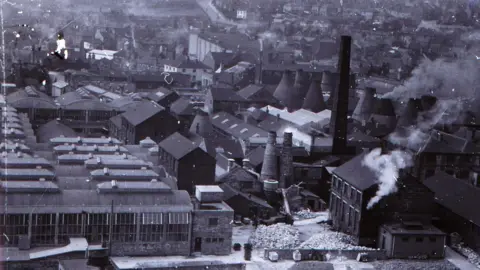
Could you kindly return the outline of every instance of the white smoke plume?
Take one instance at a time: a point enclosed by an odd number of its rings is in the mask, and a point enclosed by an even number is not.
[[[384,197],[397,191],[397,180],[399,176],[399,171],[413,165],[412,157],[409,153],[399,150],[395,150],[387,154],[382,154],[381,148],[376,148],[366,155],[363,160],[362,164],[372,170],[376,174],[379,187],[374,197],[367,203],[367,209],[371,209],[376,204]]]
[[[388,140],[395,145],[400,145],[418,153],[422,151],[430,137],[430,132],[435,126],[445,124],[447,125],[463,119],[465,100],[478,98],[480,94],[480,61],[472,59],[462,59],[448,62],[442,59],[431,61],[427,59],[414,70],[411,77],[391,92],[384,95],[380,98],[388,98],[398,101],[405,101],[409,98],[419,98],[424,95],[435,96],[438,100],[430,110],[419,114],[416,127],[396,131],[389,135]],[[363,163],[377,173],[379,188],[375,197],[368,203],[369,209],[383,197],[396,192],[396,181],[399,169],[404,169],[413,165],[413,157],[411,153],[400,150],[395,150],[387,154],[381,155],[381,149],[376,149],[365,156]]]
[[[386,94],[381,98],[388,98],[400,101],[405,101],[409,98],[418,98],[424,95],[431,95],[441,99],[457,99],[461,98],[470,99],[480,98],[480,61],[473,57],[466,58],[449,61],[442,59],[438,59],[433,61],[426,59],[416,68],[412,72],[412,76],[401,85],[395,88],[392,92]]]

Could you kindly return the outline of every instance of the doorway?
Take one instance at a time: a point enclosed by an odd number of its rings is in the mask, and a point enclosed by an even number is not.
[[[201,237],[197,237],[196,239],[195,237],[194,252],[201,252],[202,239]]]

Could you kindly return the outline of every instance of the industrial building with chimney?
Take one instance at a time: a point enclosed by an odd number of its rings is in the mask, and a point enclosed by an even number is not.
[[[42,59],[35,49],[29,52],[27,62],[20,47],[13,50],[12,74],[4,75],[1,94],[2,128],[0,149],[1,179],[0,249],[4,269],[248,269],[252,264],[266,270],[279,261],[274,267],[282,270],[288,264],[301,267],[301,261],[329,260],[343,255],[367,266],[370,260],[415,260],[472,264],[458,255],[480,253],[480,217],[474,206],[480,202],[480,121],[479,98],[451,98],[436,93],[433,88],[452,87],[461,80],[471,82],[468,71],[455,80],[447,73],[440,86],[426,85],[437,78],[429,73],[444,69],[427,65],[448,65],[448,61],[437,63],[431,49],[413,53],[415,46],[435,43],[425,33],[424,38],[408,42],[408,50],[401,46],[409,36],[403,33],[391,41],[382,26],[373,31],[358,28],[359,35],[350,32],[364,21],[344,25],[335,19],[361,14],[344,2],[321,5],[297,1],[285,5],[272,2],[268,25],[260,34],[242,28],[242,20],[260,17],[254,9],[268,9],[264,3],[251,4],[246,1],[213,1],[202,5],[201,13],[216,18],[199,23],[195,16],[161,21],[170,27],[189,30],[165,36],[153,34],[159,26],[153,21],[130,17],[131,25],[120,27],[95,27],[94,36],[76,34],[67,24],[65,34],[70,59]],[[330,20],[299,29],[288,17],[298,12],[303,17],[327,16]],[[379,48],[363,48],[368,41],[366,32],[389,43],[387,52]],[[414,55],[428,59],[417,70]],[[372,21],[383,21],[387,15],[372,13]],[[311,32],[311,37],[302,37],[301,32]],[[292,244],[285,228],[292,231]],[[311,268],[321,269],[332,261]],[[230,30],[219,30],[218,22]],[[153,28],[136,25],[155,24]],[[404,23],[403,32],[411,27]]]

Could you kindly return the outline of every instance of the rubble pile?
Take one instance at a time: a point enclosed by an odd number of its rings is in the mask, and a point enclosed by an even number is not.
[[[353,240],[351,237],[343,233],[335,232],[326,230],[322,232],[317,234],[316,234],[311,237],[306,241],[299,246],[299,248],[312,249],[340,250],[373,250],[375,249],[360,246],[352,245]]]
[[[270,226],[260,225],[252,234],[249,241],[255,248],[266,248],[287,249],[294,248],[300,244],[299,235],[298,229],[290,225],[282,223],[278,223]]]
[[[467,258],[469,262],[473,264],[478,268],[480,269],[480,256],[471,249],[461,244],[459,245],[457,245],[453,246],[453,250],[454,249],[461,254]]]
[[[295,220],[312,219],[324,214],[324,212],[311,212],[311,211],[307,209],[308,210],[301,210],[293,214]]]
[[[430,260],[426,261],[404,260],[390,260],[386,261],[376,261],[372,263],[376,269],[381,270],[397,270],[401,269],[418,270],[458,270],[457,267],[446,260],[440,260],[434,261]]]

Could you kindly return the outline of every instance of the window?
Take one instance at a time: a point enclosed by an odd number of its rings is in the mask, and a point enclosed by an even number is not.
[[[348,184],[347,183],[343,183],[342,190],[342,195],[346,194],[344,195],[346,195],[348,187]]]
[[[217,238],[212,238],[212,243],[216,243],[217,242]]]
[[[168,215],[167,236],[167,241],[179,242],[183,242],[188,240],[189,226],[190,220],[189,213],[169,213]]]
[[[211,243],[211,238],[206,238],[206,242],[209,243]]]
[[[218,218],[209,218],[208,222],[209,226],[217,226],[218,224]]]
[[[69,237],[82,237],[82,214],[76,213],[72,214],[68,213],[70,214],[60,214],[59,217],[59,237],[58,239],[60,244],[64,244],[69,243]]]
[[[2,243],[6,243],[6,245],[18,245],[19,237],[21,235],[28,235],[29,214],[7,214],[4,221],[5,223],[5,233],[8,237],[8,239],[4,236],[2,236]]]
[[[89,243],[96,243],[96,242],[100,243],[108,239],[109,229],[110,215],[107,213],[103,213],[93,214],[87,214],[86,231],[86,237]]]
[[[32,214],[32,235],[31,242],[38,245],[53,244],[55,235],[55,218],[56,218],[55,214]]]
[[[163,217],[162,213],[143,213],[141,214],[140,237],[140,241],[147,242],[160,242],[163,238],[164,224]]]
[[[436,242],[436,238],[434,237],[429,237],[429,241],[433,243]]]
[[[403,237],[400,239],[404,242],[408,242],[409,240],[409,238],[407,237]]]
[[[136,237],[136,224],[135,213],[115,213],[113,216],[113,224],[112,237],[112,241],[127,242],[134,242]]]
[[[224,238],[218,238],[219,243],[223,243],[224,242]]]
[[[423,238],[421,237],[416,237],[416,242],[423,242]]]

